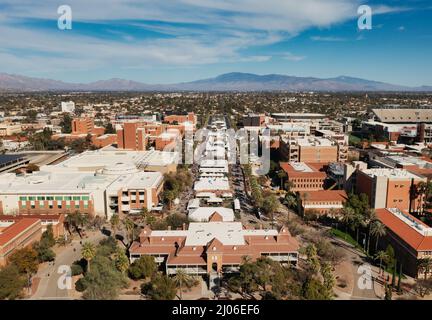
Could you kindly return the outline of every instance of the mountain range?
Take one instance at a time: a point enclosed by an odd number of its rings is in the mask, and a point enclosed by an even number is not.
[[[276,74],[261,75],[246,73],[233,72],[220,75],[216,77],[189,82],[185,82],[174,84],[148,84],[140,82],[116,78],[88,83],[70,83],[57,80],[37,78],[4,73],[0,73],[0,91],[36,92],[41,91],[240,91],[244,92],[251,91],[288,91],[292,92],[303,91],[323,91],[333,92],[356,91],[360,92],[375,91],[399,91],[432,92],[432,86],[411,87],[351,77],[343,76],[332,78],[300,77]]]

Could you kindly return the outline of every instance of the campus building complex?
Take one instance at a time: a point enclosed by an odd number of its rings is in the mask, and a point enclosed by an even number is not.
[[[424,273],[419,268],[419,259],[432,259],[432,228],[413,216],[396,208],[389,208],[385,209],[377,209],[376,213],[381,222],[386,226],[387,231],[385,237],[380,241],[380,245],[383,250],[390,244],[394,249],[396,258],[403,267],[404,273],[413,277],[423,277]]]
[[[291,236],[286,227],[280,230],[244,229],[240,222],[223,222],[221,216],[216,213],[209,222],[192,222],[187,230],[170,230],[158,231],[147,228],[142,231],[138,242],[134,243],[130,249],[131,262],[144,255],[154,256],[156,262],[163,266],[167,274],[175,274],[180,268],[190,274],[202,275],[214,273],[220,274],[238,272],[240,265],[246,257],[254,259],[265,256],[282,263],[296,265],[298,260],[298,252],[299,246],[297,240]]]
[[[421,198],[417,198],[413,199],[412,194],[413,187],[422,181],[426,181],[426,178],[423,177],[410,172],[404,169],[390,169],[378,168],[376,169],[372,169],[358,170],[356,181],[356,190],[358,194],[363,193],[367,195],[369,199],[371,208],[398,208],[401,210],[414,210],[421,206],[422,200]]]

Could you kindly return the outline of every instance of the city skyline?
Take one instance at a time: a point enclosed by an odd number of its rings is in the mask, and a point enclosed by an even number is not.
[[[356,0],[306,1],[272,1],[264,5],[258,1],[197,1],[191,0],[163,2],[149,1],[115,2],[108,6],[100,1],[71,1],[67,4],[72,8],[72,30],[58,30],[57,25],[59,2],[46,0],[43,4],[30,4],[25,1],[2,0],[0,4],[0,31],[3,36],[0,54],[0,72],[84,83],[103,79],[120,78],[152,84],[163,84],[192,81],[230,72],[247,72],[259,74],[278,74],[327,78],[343,75],[409,86],[432,85],[432,79],[428,65],[432,48],[429,40],[432,36],[429,32],[432,22],[428,21],[432,7],[425,1],[371,1],[364,3]],[[358,5],[370,5],[372,9],[372,30],[358,30]]]

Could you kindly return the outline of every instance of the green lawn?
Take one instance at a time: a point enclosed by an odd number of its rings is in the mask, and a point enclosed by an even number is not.
[[[350,145],[354,145],[362,140],[358,137],[352,134],[349,134],[349,143]]]
[[[342,231],[338,229],[332,228],[330,231],[330,233],[334,236],[343,240],[355,246],[360,249],[362,249],[362,248],[351,235]]]

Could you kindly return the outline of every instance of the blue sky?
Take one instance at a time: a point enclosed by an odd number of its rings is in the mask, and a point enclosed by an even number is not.
[[[432,3],[425,0],[392,1],[328,0],[102,0],[46,0],[42,1],[22,0],[0,0],[0,72],[4,72],[76,82],[88,82],[116,77],[151,83],[171,83],[196,80],[234,71],[263,74],[274,73],[300,76],[329,77],[344,75],[411,86],[432,85]],[[372,7],[372,30],[357,30],[357,7],[365,4]],[[57,8],[65,3],[72,8],[72,30],[58,30],[57,25]]]

